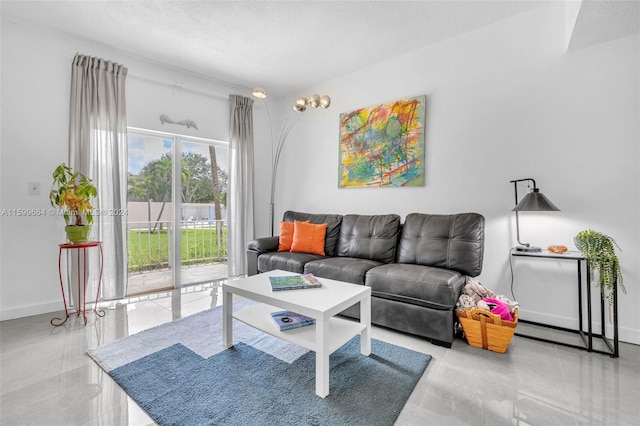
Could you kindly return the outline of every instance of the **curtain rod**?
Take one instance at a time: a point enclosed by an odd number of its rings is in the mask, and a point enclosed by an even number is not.
[[[180,91],[185,91],[201,95],[213,97],[228,100],[228,96],[233,93],[233,89],[237,89],[237,91],[241,91],[243,95],[247,96],[248,89],[229,86],[229,92],[225,93],[216,92],[216,91],[207,92],[201,89],[198,89],[187,86],[179,82],[170,82],[145,76],[134,74],[128,72],[128,77],[156,84],[163,86],[172,87],[174,91],[174,94],[179,94]]]
[[[181,139],[185,139],[189,141],[201,142],[209,144],[217,144],[228,145],[228,142],[220,140],[213,139],[194,136],[174,133],[141,128],[131,126],[127,126],[127,131],[132,131],[138,133],[147,134],[152,136],[167,137],[173,137]]]
[[[123,56],[132,58],[137,61],[176,72],[185,73],[192,77],[199,78],[208,81],[211,85],[223,86],[229,89],[229,93],[212,92],[208,93],[200,89],[190,87],[186,87],[180,83],[174,82],[172,83],[164,80],[156,79],[140,74],[131,71],[130,66],[126,64],[126,61],[115,61],[128,68],[127,76],[136,79],[174,88],[174,92],[177,89],[191,92],[197,94],[216,97],[223,99],[228,99],[228,95],[236,91],[240,91],[242,95],[251,97],[251,90],[247,88],[237,86],[230,83],[207,76],[203,74],[193,72],[183,69],[155,60],[150,59],[130,52],[111,48]]]

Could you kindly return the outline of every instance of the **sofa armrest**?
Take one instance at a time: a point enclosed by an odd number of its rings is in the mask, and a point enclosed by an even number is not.
[[[256,251],[248,250],[246,251],[247,259],[247,276],[251,276],[259,274],[258,273],[258,262],[257,257],[258,259],[258,254]]]
[[[274,236],[272,237],[265,237],[252,240],[247,245],[247,276],[256,275],[258,272],[258,257],[260,254],[277,251],[279,244],[279,236]]]
[[[270,237],[266,237],[255,239],[249,242],[247,246],[248,251],[256,252],[259,254],[276,251],[278,250],[279,240],[279,236],[274,236]]]

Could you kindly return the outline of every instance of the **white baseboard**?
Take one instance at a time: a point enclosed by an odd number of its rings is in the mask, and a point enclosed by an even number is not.
[[[0,321],[8,320],[49,313],[57,312],[65,310],[60,300],[53,302],[24,305],[16,307],[7,308],[0,310]]]

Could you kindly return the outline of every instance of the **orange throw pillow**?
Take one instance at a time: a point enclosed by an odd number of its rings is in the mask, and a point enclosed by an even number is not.
[[[280,227],[279,242],[278,251],[290,251],[293,239],[294,229],[294,222],[280,222]]]
[[[292,245],[290,251],[325,255],[324,249],[327,224],[313,224],[306,222],[295,221]]]
[[[280,224],[279,242],[278,251],[290,251],[292,246],[294,231],[294,222],[289,222],[282,221]],[[309,221],[304,222],[309,224]]]

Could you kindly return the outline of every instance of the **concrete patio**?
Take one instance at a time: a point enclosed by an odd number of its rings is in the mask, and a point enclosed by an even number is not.
[[[128,281],[127,294],[128,296],[169,289],[174,287],[171,278],[171,269],[157,270],[133,273],[129,275]],[[227,263],[210,263],[210,264],[186,266],[181,269],[181,278],[182,286],[213,281],[228,278]]]

